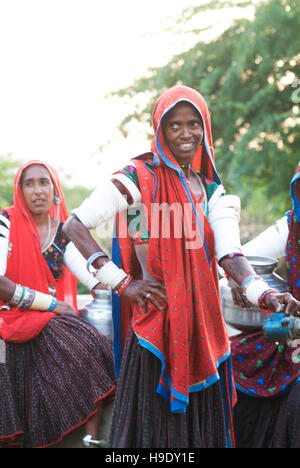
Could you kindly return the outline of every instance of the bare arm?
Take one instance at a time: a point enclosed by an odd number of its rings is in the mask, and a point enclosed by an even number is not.
[[[220,263],[220,265],[224,270],[234,281],[240,285],[247,276],[251,275],[256,274],[253,268],[250,264],[245,257],[239,256],[231,258],[228,257],[223,259]]]
[[[226,258],[220,262],[220,265],[233,280],[240,286],[242,282],[248,275],[256,274],[254,270],[245,257],[234,257],[232,258]],[[278,293],[276,294],[272,293],[267,295],[265,299],[265,304],[268,309],[274,312],[281,312],[283,303],[286,307],[285,312],[288,315],[292,315],[299,316],[300,306],[300,302],[295,299],[291,294],[287,293],[282,294]],[[247,306],[247,300],[244,305]]]
[[[64,233],[71,239],[73,243],[83,256],[87,259],[93,254],[97,252],[101,252],[102,250],[96,241],[95,241],[90,232],[84,225],[77,217],[73,215],[66,222],[63,227]],[[96,259],[93,265],[96,268],[100,268],[107,259],[108,258],[103,257]]]
[[[12,298],[16,287],[15,283],[10,280],[4,276],[1,276],[0,279],[0,299],[3,301],[8,303]]]
[[[82,255],[87,259],[92,255],[97,252],[102,252],[101,248],[91,235],[90,231],[76,216],[72,215],[66,222],[63,227],[64,232],[73,243]],[[124,197],[127,201],[128,194],[123,185],[117,180],[112,180],[113,183]],[[103,258],[96,259],[93,265],[96,268],[100,268],[107,259]],[[129,201],[132,203],[132,200]]]

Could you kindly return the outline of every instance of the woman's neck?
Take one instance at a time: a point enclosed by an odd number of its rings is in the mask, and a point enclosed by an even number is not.
[[[192,169],[192,167],[191,163],[187,163],[183,164],[180,164],[180,166],[184,173],[187,178],[190,174]]]
[[[41,227],[45,225],[48,225],[49,219],[49,214],[47,213],[45,214],[32,214],[33,219],[35,223],[36,227]]]

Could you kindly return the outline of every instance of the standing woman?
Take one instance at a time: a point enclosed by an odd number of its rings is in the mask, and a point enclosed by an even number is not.
[[[224,270],[240,283],[248,277],[252,301],[256,302],[263,292],[268,288],[262,280],[250,281],[253,270],[241,253],[238,224],[239,214],[239,199],[225,194],[214,164],[210,119],[206,103],[198,92],[185,86],[177,86],[168,90],[158,99],[153,112],[154,138],[150,152],[133,159],[129,165],[96,190],[74,213],[63,229],[82,253],[97,270],[96,277],[105,284],[113,288],[115,293],[114,316],[114,348],[117,373],[121,364],[109,445],[113,447],[188,448],[219,448],[235,446],[232,428],[232,409],[235,399],[232,383],[230,343],[221,311],[218,288],[217,259]],[[113,246],[113,261],[108,260],[88,231],[118,213],[117,234]],[[290,302],[289,307],[300,307],[289,296],[270,294],[264,299],[273,310],[280,308],[279,301]]]
[[[112,353],[107,339],[79,317],[76,308],[76,279],[68,268],[91,290],[99,283],[92,275],[88,274],[82,257],[62,231],[62,226],[68,215],[61,186],[56,171],[47,164],[40,161],[31,161],[19,168],[15,179],[14,196],[14,206],[0,211],[0,336],[6,342],[6,362],[0,365],[0,446],[12,443],[26,448],[47,447],[56,443],[75,428],[86,423],[86,433],[97,440],[101,414],[102,403],[108,401],[115,389]]]

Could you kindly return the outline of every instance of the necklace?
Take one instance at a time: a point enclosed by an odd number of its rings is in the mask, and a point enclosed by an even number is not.
[[[190,162],[189,164],[184,164],[180,165],[181,169],[186,169],[190,170],[192,166],[191,166]],[[190,186],[190,180],[189,180],[187,175],[185,175],[186,181]]]
[[[42,252],[44,251],[48,244],[51,232],[51,219],[48,213],[48,231],[47,236],[41,247],[42,248]]]

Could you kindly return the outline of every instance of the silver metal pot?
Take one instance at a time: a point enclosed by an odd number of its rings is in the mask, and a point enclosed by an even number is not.
[[[111,294],[110,290],[94,290],[95,297],[80,310],[80,316],[91,324],[99,331],[104,335],[108,337],[112,337],[112,313]]]
[[[220,295],[222,312],[225,322],[231,327],[237,330],[247,332],[261,331],[263,322],[268,317],[259,308],[254,306],[250,309],[245,310],[234,305],[231,292],[231,288],[228,286],[228,282],[226,278],[220,279]],[[254,269],[256,273],[264,279],[272,289],[275,289],[279,292],[285,292],[289,291],[288,284],[277,274],[273,272],[279,263],[275,258],[267,257],[259,257],[249,256],[247,259]]]

